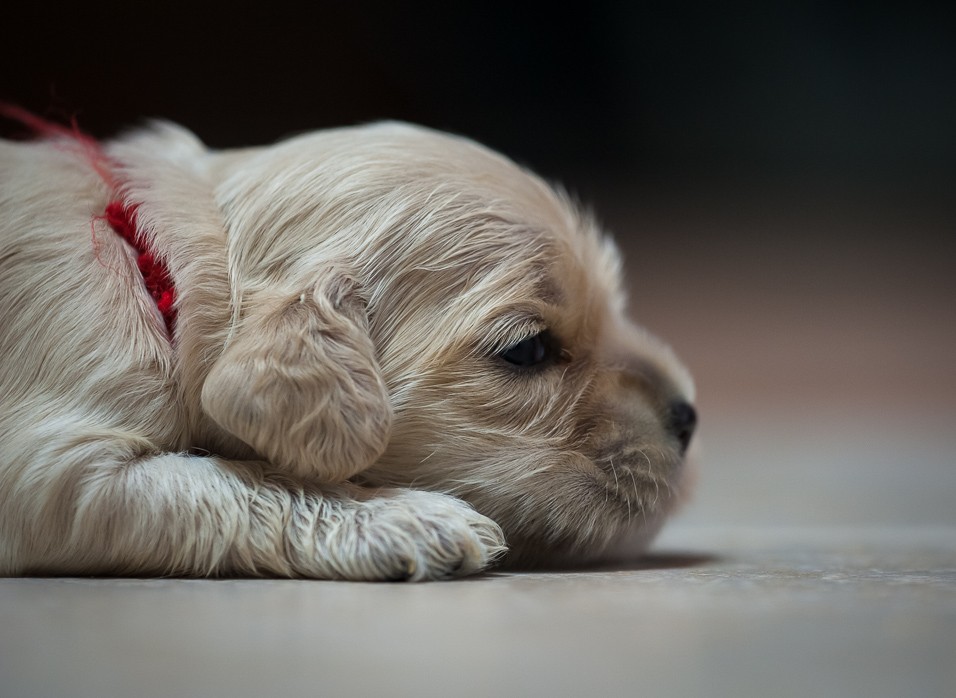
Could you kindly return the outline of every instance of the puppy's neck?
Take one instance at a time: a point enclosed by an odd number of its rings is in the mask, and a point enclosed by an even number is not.
[[[233,320],[233,301],[227,263],[226,234],[222,217],[214,198],[215,179],[210,167],[212,158],[205,146],[188,131],[169,124],[156,124],[151,128],[106,145],[105,151],[114,163],[119,199],[136,207],[137,224],[150,248],[164,258],[178,295],[174,371],[183,407],[193,414],[192,424],[205,424],[200,405],[200,393],[209,368],[223,351]],[[205,440],[201,434],[192,440]]]
[[[119,201],[111,201],[107,206],[102,217],[118,235],[134,248],[137,254],[137,265],[147,290],[153,299],[162,318],[170,339],[174,335],[176,320],[176,290],[164,259],[161,255],[157,255],[147,242],[147,237],[138,223],[136,203],[126,203]]]

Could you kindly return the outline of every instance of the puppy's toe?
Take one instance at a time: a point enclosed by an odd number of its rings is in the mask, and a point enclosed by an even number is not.
[[[355,527],[340,527],[335,541],[330,541],[329,549],[335,559],[339,573],[346,579],[370,579],[412,581],[443,579],[472,574],[487,567],[506,550],[503,533],[495,522],[477,512],[461,500],[443,494],[406,490],[393,490],[366,501],[355,517]]]

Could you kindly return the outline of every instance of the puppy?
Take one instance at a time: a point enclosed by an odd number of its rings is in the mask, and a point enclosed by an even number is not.
[[[36,141],[0,145],[0,575],[278,576],[360,580],[433,579],[474,573],[501,559],[515,566],[567,564],[601,559],[645,546],[679,498],[695,417],[690,377],[667,348],[625,318],[618,253],[592,220],[537,177],[468,140],[396,123],[316,132],[263,148],[214,153],[177,125],[159,123],[105,145],[55,128]]]

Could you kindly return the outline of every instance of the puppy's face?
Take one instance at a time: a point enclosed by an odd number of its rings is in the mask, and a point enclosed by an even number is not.
[[[291,141],[261,156],[222,191],[232,228],[247,226],[230,252],[250,285],[270,283],[277,275],[306,282],[332,259],[352,270],[367,301],[368,327],[395,413],[386,453],[356,479],[369,484],[410,486],[456,494],[499,523],[506,533],[512,561],[519,564],[599,558],[624,540],[652,536],[677,498],[683,474],[683,457],[693,425],[691,380],[668,349],[631,323],[625,315],[617,252],[591,221],[540,180],[497,155],[464,140],[403,126],[385,125],[362,129],[327,132]],[[270,203],[258,180],[283,193],[284,207]]]

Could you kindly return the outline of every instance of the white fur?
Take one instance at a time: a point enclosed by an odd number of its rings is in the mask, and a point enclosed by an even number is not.
[[[319,132],[260,149],[212,153],[182,128],[157,124],[105,146],[122,191],[112,193],[68,140],[0,145],[0,574],[278,575],[352,579],[435,578],[479,571],[501,556],[507,536],[514,564],[594,559],[638,533],[648,539],[676,501],[683,470],[679,449],[663,424],[669,401],[692,398],[690,379],[668,349],[625,319],[616,249],[563,196],[514,164],[466,140],[398,124]],[[139,223],[170,268],[179,298],[175,337],[170,339],[134,265],[132,251],[98,216],[115,195],[138,206]],[[561,340],[561,360],[541,370],[516,371],[496,355],[545,327]]]

